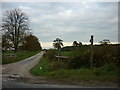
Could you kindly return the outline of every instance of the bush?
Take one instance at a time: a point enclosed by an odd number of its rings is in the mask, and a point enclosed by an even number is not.
[[[100,67],[108,63],[113,63],[117,65],[118,63],[118,55],[119,57],[118,53],[117,46],[112,46],[109,45],[105,46],[95,46],[94,49],[94,67]]]
[[[118,70],[117,66],[114,64],[105,64],[104,66],[97,68],[94,69],[93,72],[96,76],[101,75],[105,75],[109,73],[110,74],[117,74]]]
[[[78,69],[82,67],[87,68],[89,68],[90,64],[90,46],[84,46],[80,48],[80,49],[76,47],[76,49],[73,48],[75,47],[70,47],[68,48],[72,50],[71,51],[67,51],[67,52],[63,50],[64,51],[60,51],[58,52],[58,50],[48,50],[44,56],[47,57],[48,60],[53,61],[57,61],[57,58],[55,58],[55,55],[58,55],[58,53],[61,54],[62,56],[66,56],[71,57],[68,60],[64,59],[66,60],[61,60],[57,62],[54,62],[53,67],[53,69],[61,68],[70,69]],[[119,54],[117,48],[119,47],[115,45],[110,45],[104,46],[96,45],[98,46],[94,46],[94,52],[93,61],[94,59],[93,64],[95,69],[96,68],[101,67],[107,64],[108,62],[108,64],[112,63],[116,65],[118,65],[119,61],[119,57],[120,59]]]
[[[55,59],[55,55],[58,55],[58,52],[55,50],[51,50],[53,49],[46,51],[45,55],[44,53],[44,57],[45,57],[50,60],[51,60]]]
[[[66,63],[63,61],[52,61],[51,64],[52,62],[51,68],[50,66],[49,70],[58,70],[63,69],[67,69],[67,63]]]
[[[68,68],[70,68],[70,69],[78,69],[82,67],[86,67],[86,68],[89,68],[89,60],[91,59],[89,58],[89,53],[86,52],[79,53],[79,56],[77,56],[71,59],[71,60],[69,60],[69,62],[68,62]],[[77,54],[78,54],[78,53]]]
[[[112,64],[106,64],[102,67],[100,68],[106,72],[109,72],[118,70],[118,69],[116,65],[111,63]]]

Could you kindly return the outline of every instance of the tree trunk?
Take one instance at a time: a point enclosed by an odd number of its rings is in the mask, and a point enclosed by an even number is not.
[[[15,46],[14,50],[15,48],[15,53],[17,53],[18,49],[16,44]]]

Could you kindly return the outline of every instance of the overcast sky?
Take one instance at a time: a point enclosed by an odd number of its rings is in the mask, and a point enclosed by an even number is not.
[[[22,9],[28,16],[30,21],[30,27],[33,34],[39,38],[39,40],[43,46],[44,47],[48,47],[48,45],[50,45],[49,47],[52,47],[52,43],[54,39],[58,37],[59,38],[63,40],[66,45],[72,45],[72,42],[75,41],[79,41],[83,43],[89,43],[90,35],[94,35],[94,42],[98,42],[104,39],[108,39],[112,42],[118,42],[118,3],[116,2],[65,2],[25,2],[27,3],[23,2],[3,2],[2,5],[3,15],[4,13],[4,11],[13,9],[18,8]]]

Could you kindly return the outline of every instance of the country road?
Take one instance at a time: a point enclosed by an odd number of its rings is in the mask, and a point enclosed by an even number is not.
[[[24,86],[24,83],[23,86],[19,85],[18,83],[20,83],[20,82],[18,82],[18,79],[19,81],[24,82],[25,81],[24,79],[27,79],[28,80],[28,82],[34,78],[36,79],[38,78],[32,75],[29,73],[29,71],[32,67],[35,66],[36,64],[38,64],[39,61],[40,59],[43,55],[44,54],[44,51],[41,52],[31,57],[21,61],[19,61],[14,63],[11,63],[11,64],[2,65],[2,84],[4,88],[10,88],[10,87],[24,87],[24,88],[28,86]],[[14,79],[9,76],[16,74],[17,75],[20,76],[18,78],[15,78]],[[15,82],[17,81],[17,83],[13,84]],[[18,84],[17,86],[15,85]],[[12,83],[10,83],[12,81]],[[9,82],[10,84],[8,84]],[[22,81],[21,80],[22,79]],[[13,84],[13,85],[12,85]]]
[[[4,65],[2,65],[2,74],[4,75],[5,74],[9,75],[13,74],[17,74],[23,77],[25,77],[29,78],[31,75],[29,72],[30,69],[38,63],[44,52],[42,51],[43,52],[39,53],[38,54],[24,60],[10,64]]]

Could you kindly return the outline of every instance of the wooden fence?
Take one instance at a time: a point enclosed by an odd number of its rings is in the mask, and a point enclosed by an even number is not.
[[[67,60],[75,58],[73,57],[62,56],[56,56],[55,54],[55,56],[59,62],[61,60]]]
[[[56,58],[67,59],[70,57],[64,56],[57,56],[55,55]]]
[[[3,58],[15,58],[19,55],[16,53],[14,54],[5,54],[4,53]]]

